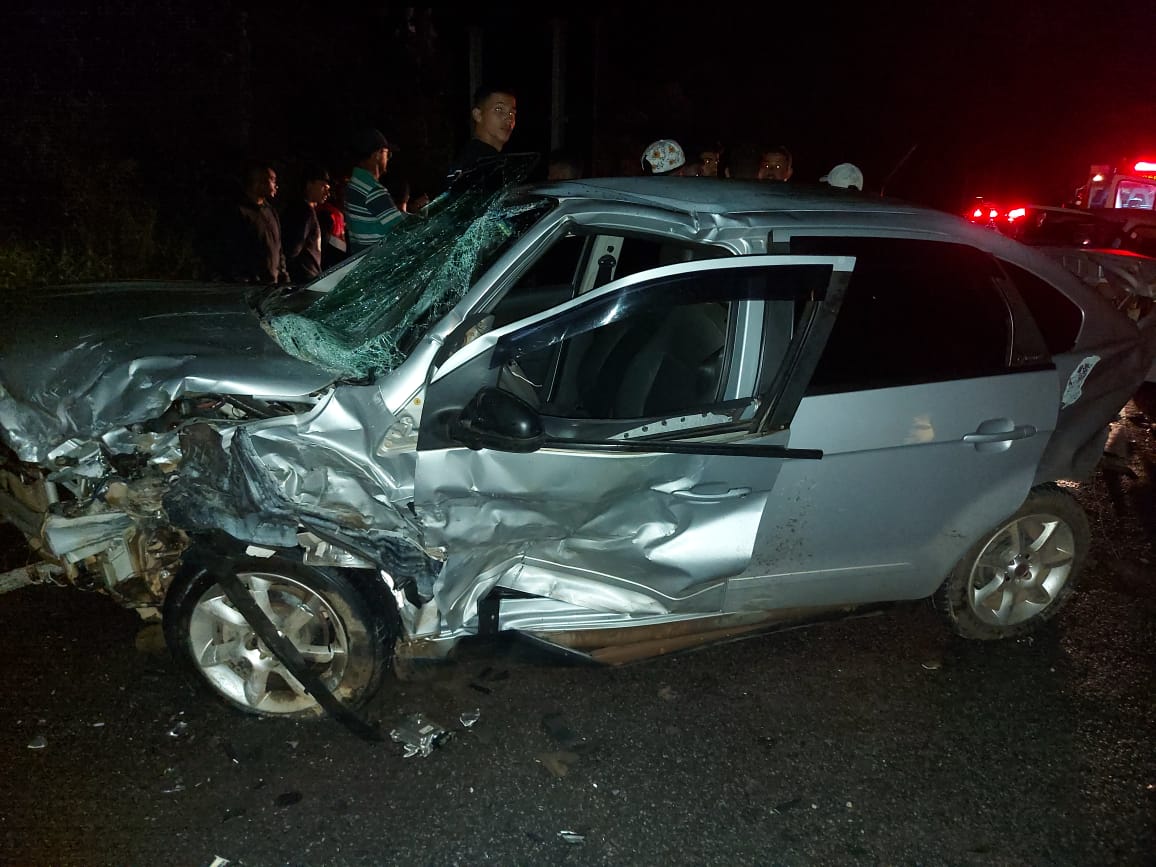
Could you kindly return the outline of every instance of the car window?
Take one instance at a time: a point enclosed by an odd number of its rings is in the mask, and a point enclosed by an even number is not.
[[[577,419],[641,419],[702,411],[727,399],[751,401],[760,382],[752,377],[741,393],[727,394],[731,363],[739,356],[756,365],[761,357],[777,364],[794,332],[801,302],[825,286],[830,270],[811,266],[766,268],[698,270],[659,277],[526,329],[509,345],[499,347],[498,359],[516,363],[515,377],[533,390],[532,400],[544,415]],[[736,324],[744,305],[755,305],[764,320],[750,346],[740,344]],[[764,335],[777,345],[764,347],[759,342]],[[539,372],[538,377],[520,375],[527,369]]]
[[[1000,264],[1025,302],[1043,337],[1049,352],[1054,355],[1069,351],[1075,343],[1082,321],[1082,310],[1059,290],[1047,282],[1019,266],[1001,259]]]
[[[287,310],[270,298],[262,307],[262,325],[286,352],[352,380],[370,379],[394,368],[405,360],[429,327],[457,303],[473,284],[475,279],[557,204],[553,200],[526,193],[520,186],[533,166],[533,155],[521,155],[480,166],[428,205],[425,218],[407,217],[385,240],[358,257],[348,269],[343,269],[337,284],[302,311]]]
[[[565,417],[616,419],[671,415],[701,409],[716,402],[720,392],[728,327],[732,306],[729,302],[674,303],[664,309],[643,311],[562,342],[560,372],[549,389],[539,391],[544,414]]]
[[[1136,225],[1128,233],[1123,245],[1127,249],[1149,257],[1156,256],[1156,225]]]
[[[588,291],[615,280],[666,265],[731,255],[725,248],[676,242],[669,239],[638,235],[624,236],[587,232],[582,234],[571,233],[553,242],[493,307],[493,327],[498,327],[549,309],[571,298],[580,291]]]
[[[994,279],[994,266],[984,253],[964,245],[911,239],[795,236],[791,240],[791,252],[856,256],[856,264],[841,309],[808,390],[808,394],[861,390],[989,375],[1007,371],[1010,358],[1011,312]]]
[[[1156,200],[1156,183],[1143,180],[1135,179],[1120,182],[1117,187],[1115,203],[1115,208],[1140,209],[1153,210]]]
[[[492,312],[494,316],[493,327],[499,327],[539,313],[574,297],[584,252],[589,242],[587,237],[570,234],[560,238],[543,253],[506,293]]]

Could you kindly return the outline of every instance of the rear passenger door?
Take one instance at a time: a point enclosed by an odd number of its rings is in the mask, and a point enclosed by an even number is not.
[[[994,261],[981,251],[962,245],[902,238],[809,237],[796,234],[789,240],[792,254],[854,255],[857,263],[838,318],[791,425],[791,446],[821,449],[822,461],[784,463],[761,530],[751,574],[731,581],[728,609],[849,603],[930,595],[967,549],[986,530],[1016,510],[1026,497],[1060,408],[1056,373],[1031,317],[1002,290]]]

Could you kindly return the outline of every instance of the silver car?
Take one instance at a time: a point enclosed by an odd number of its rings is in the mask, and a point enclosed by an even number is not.
[[[245,712],[304,715],[358,708],[398,660],[445,656],[462,637],[509,630],[567,654],[615,664],[860,610],[881,603],[930,597],[956,632],[979,640],[1018,635],[1057,613],[1073,586],[1090,543],[1086,517],[1060,483],[1089,475],[1102,453],[1108,425],[1144,377],[1151,353],[1137,326],[1058,264],[1011,240],[937,211],[835,191],[687,178],[601,179],[525,188],[521,162],[512,158],[442,197],[374,249],[297,291],[245,293],[240,287],[124,284],[43,290],[16,298],[2,338],[0,509],[44,559],[21,575],[95,587],[162,619],[171,650],[204,685]]]

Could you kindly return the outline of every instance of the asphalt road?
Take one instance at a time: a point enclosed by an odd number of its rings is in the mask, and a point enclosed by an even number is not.
[[[186,685],[149,628],[102,596],[39,586],[0,596],[0,865],[210,865],[217,856],[233,865],[682,864],[1156,865],[1156,504],[1153,442],[1147,419],[1134,415],[1125,428],[1136,447],[1123,463],[1077,489],[1094,525],[1094,549],[1079,592],[1056,622],[1034,638],[1008,643],[972,643],[951,637],[923,603],[895,608],[880,615],[759,638],[622,669],[564,666],[509,641],[467,645],[455,663],[426,670],[415,683],[391,684],[370,709],[386,730],[419,711],[453,733],[427,757],[403,758],[399,743],[364,743],[332,722],[299,723],[245,717],[206,701]],[[478,721],[466,730],[459,717],[477,709]]]

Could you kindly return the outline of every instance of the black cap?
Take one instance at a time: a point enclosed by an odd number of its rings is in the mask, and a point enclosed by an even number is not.
[[[378,130],[374,128],[366,128],[356,131],[351,140],[351,144],[355,157],[363,159],[381,148],[389,149],[390,145],[385,136]]]

